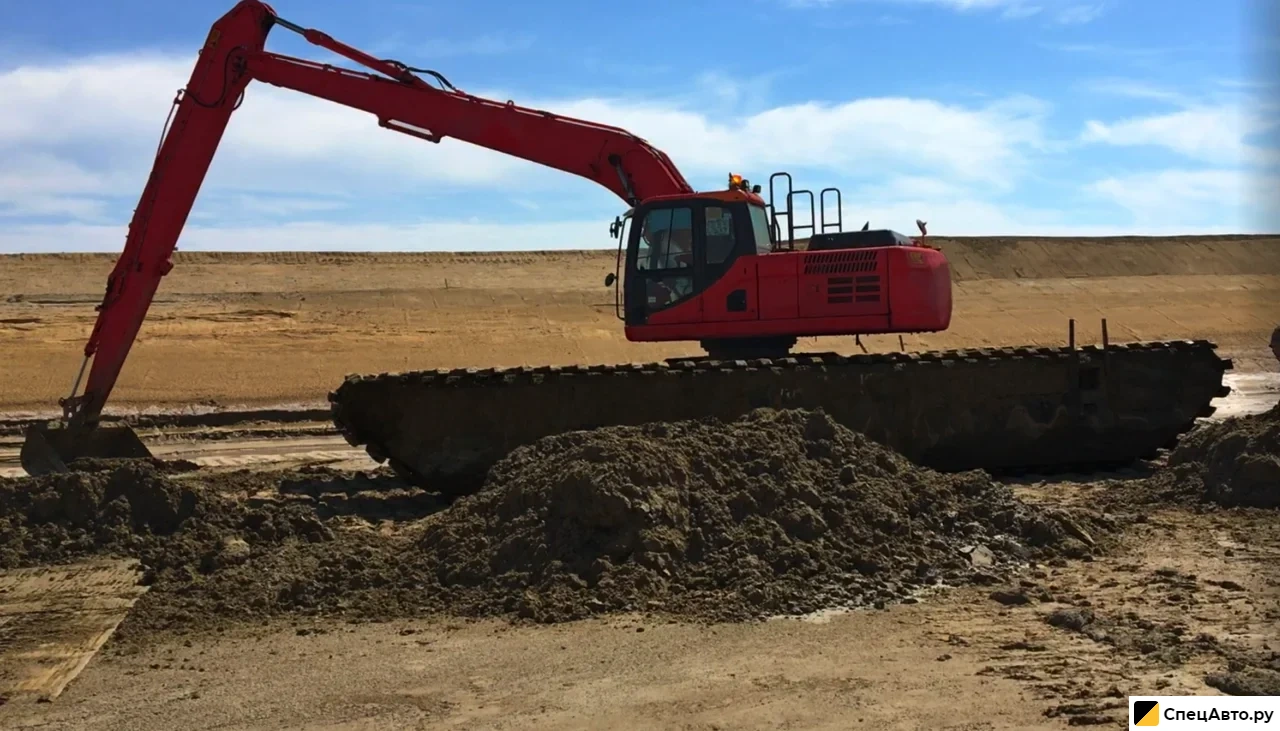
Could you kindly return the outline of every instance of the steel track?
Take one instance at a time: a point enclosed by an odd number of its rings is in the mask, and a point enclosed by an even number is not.
[[[822,408],[843,424],[895,448],[920,463],[942,470],[985,469],[995,472],[1075,470],[1105,468],[1152,456],[1214,410],[1209,402],[1230,392],[1221,379],[1232,363],[1217,356],[1212,342],[1200,340],[1134,343],[1073,348],[1024,347],[849,355],[803,354],[777,359],[726,360],[698,357],[643,363],[439,370],[349,376],[329,397],[334,425],[348,442],[413,480],[461,493],[475,490],[490,465],[513,448],[550,434],[594,427],[713,416],[728,419],[760,406]]]

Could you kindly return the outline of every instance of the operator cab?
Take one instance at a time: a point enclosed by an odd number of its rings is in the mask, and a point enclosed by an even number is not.
[[[814,195],[808,190],[794,190],[789,173],[777,172],[769,178],[769,203],[761,197],[761,185],[752,185],[740,175],[730,173],[726,190],[650,198],[614,221],[610,234],[619,240],[618,272],[606,279],[606,287],[625,274],[623,285],[615,295],[619,316],[629,328],[651,324],[659,313],[658,321],[670,323],[695,317],[690,307],[681,307],[717,282],[735,280],[726,276],[741,257],[795,249],[796,233],[805,228],[825,233],[831,228],[840,229],[840,193],[835,187],[822,190],[821,224],[814,216]],[[721,315],[706,312],[706,304],[698,305],[697,319],[742,319],[755,316],[754,286],[744,290],[732,288],[724,302],[713,305]],[[791,208],[802,196],[808,196],[811,224],[794,224]],[[776,181],[784,179],[785,212],[774,206]],[[835,193],[836,220],[828,224],[827,204],[829,194]],[[787,218],[785,228],[779,224],[779,215]],[[626,244],[624,260],[622,245]]]
[[[627,274],[623,296],[623,319],[627,325],[643,325],[655,313],[680,305],[723,278],[740,256],[770,253],[773,247],[767,215],[762,201],[747,191],[731,189],[727,191],[647,201],[632,212],[624,266]]]

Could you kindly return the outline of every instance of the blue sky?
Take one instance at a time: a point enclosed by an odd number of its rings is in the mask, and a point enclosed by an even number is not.
[[[648,2],[637,8],[587,0],[535,2],[276,1],[280,16],[379,55],[438,70],[465,91],[625,127],[665,150],[697,189],[721,188],[731,170],[763,184],[773,170],[790,170],[801,188],[841,187],[847,222],[910,231],[919,217],[938,235],[1031,235],[1280,232],[1280,15],[1265,19],[1260,0],[744,0],[732,2]],[[253,85],[233,119],[179,245],[185,249],[459,250],[608,247],[607,223],[624,208],[620,200],[587,181],[449,139],[437,146],[381,129],[371,116],[264,85]],[[0,24],[0,251],[119,250],[174,92],[183,84],[210,25],[232,3],[48,0]],[[334,59],[282,28],[273,30],[268,49],[327,62]]]

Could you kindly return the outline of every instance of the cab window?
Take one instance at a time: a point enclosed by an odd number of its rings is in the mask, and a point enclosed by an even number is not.
[[[732,256],[735,248],[734,223],[730,209],[716,206],[709,206],[704,209],[705,221],[706,263],[712,265],[722,264]]]
[[[772,242],[770,234],[770,225],[764,207],[752,205],[750,207],[752,228],[755,241],[755,249],[757,254],[769,254],[772,250]]]
[[[648,270],[688,269],[692,267],[692,245],[693,239],[692,208],[685,207],[650,210],[644,218],[637,253],[637,269]]]

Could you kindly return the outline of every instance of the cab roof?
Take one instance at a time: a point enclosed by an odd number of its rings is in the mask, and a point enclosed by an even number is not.
[[[736,203],[743,202],[764,207],[766,203],[761,196],[746,190],[738,189],[723,190],[661,195],[651,197],[642,201],[640,205],[645,205],[701,199],[710,199],[728,203]]]

